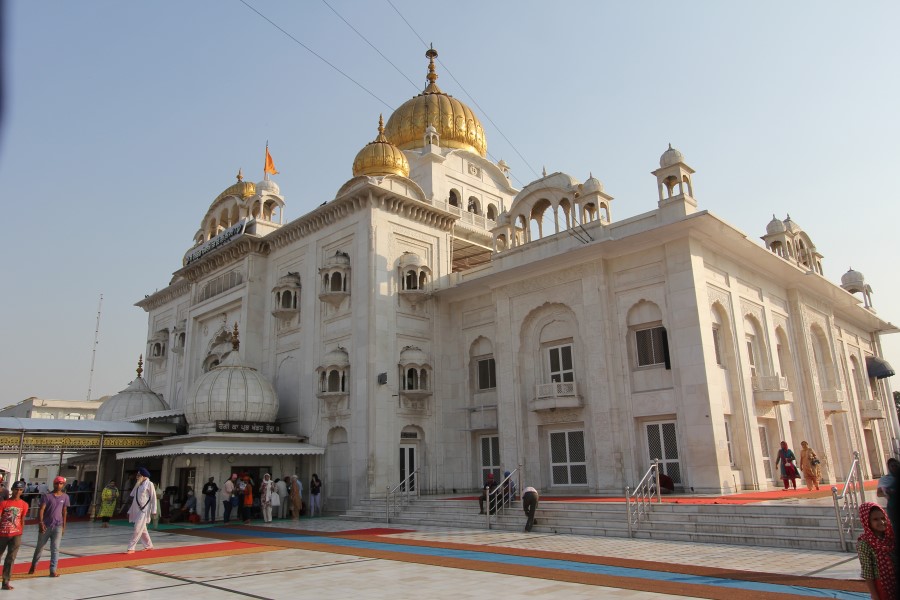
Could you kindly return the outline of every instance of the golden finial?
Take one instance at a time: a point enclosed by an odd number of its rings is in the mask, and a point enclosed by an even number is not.
[[[426,52],[426,56],[429,60],[428,73],[426,77],[429,83],[425,91],[427,93],[442,93],[440,89],[437,87],[436,82],[438,76],[435,71],[434,59],[438,56],[438,52],[431,46]]]
[[[242,167],[241,169],[240,167],[237,175],[236,177],[239,183],[243,181]]]
[[[141,378],[143,370],[142,365],[143,365],[142,354],[140,354],[138,362],[138,366],[136,370],[138,379],[139,378]]]
[[[235,352],[239,350],[239,334],[238,325],[235,321],[232,336],[232,345]]]
[[[379,123],[378,128],[379,134],[383,134],[384,132],[384,127],[383,114],[379,114]]]

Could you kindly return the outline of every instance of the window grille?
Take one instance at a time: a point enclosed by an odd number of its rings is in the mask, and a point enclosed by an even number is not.
[[[481,444],[481,481],[479,485],[483,484],[489,473],[493,474],[496,481],[500,481],[500,459],[499,436],[495,435],[483,436],[480,438]]]
[[[221,275],[209,281],[202,287],[197,295],[197,303],[218,295],[243,283],[242,274],[237,271],[232,271]]]
[[[724,421],[725,429],[726,445],[728,454],[729,464],[732,466],[736,465],[733,456],[732,437],[730,421],[726,418],[725,423]]]
[[[552,482],[554,486],[575,485],[587,485],[587,477],[585,443],[583,430],[576,431],[550,432],[550,451]]]
[[[674,483],[683,484],[678,451],[676,422],[663,422],[661,423],[647,423],[646,427],[649,459],[653,461],[659,460],[661,470],[672,479]]]
[[[658,326],[658,327],[636,330],[635,335],[637,355],[637,363],[639,367],[652,366],[665,364],[667,369],[669,367],[667,341],[666,331],[664,327]]]

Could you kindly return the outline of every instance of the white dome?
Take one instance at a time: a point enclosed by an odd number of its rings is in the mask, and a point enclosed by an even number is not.
[[[582,190],[584,194],[587,194],[599,192],[603,192],[604,188],[602,182],[596,178],[593,178],[592,173],[582,186]]]
[[[427,365],[429,362],[427,354],[419,348],[415,346],[405,346],[400,354],[399,366],[405,366],[403,367],[412,365],[419,366]]]
[[[168,410],[168,407],[161,397],[150,389],[142,377],[138,376],[135,380],[130,383],[126,388],[103,403],[96,412],[95,419],[101,421],[123,421],[135,416],[152,412]]]
[[[848,288],[865,289],[865,281],[863,273],[856,271],[851,268],[841,277],[841,286],[846,289]]]
[[[329,257],[326,261],[326,267],[350,266],[350,258],[348,254],[341,251],[337,251],[333,256]]]
[[[788,214],[787,217],[784,221],[785,230],[791,233],[796,233],[802,230],[791,218]]]
[[[411,252],[404,252],[400,259],[399,264],[400,268],[404,268],[408,267],[413,266],[417,267],[423,265],[421,258],[417,255]]]
[[[670,166],[675,164],[684,162],[684,157],[680,151],[673,148],[670,143],[668,149],[660,156],[660,167],[662,168]]]
[[[784,223],[773,214],[773,219],[769,223],[766,228],[767,234],[771,235],[785,232],[786,228]]]
[[[348,354],[343,347],[339,347],[324,355],[322,367],[326,369],[329,368],[336,368],[340,369],[349,367],[350,363]]]
[[[280,195],[280,189],[278,185],[273,181],[269,179],[266,179],[256,184],[256,190],[259,195],[266,193],[274,195]]]
[[[278,412],[278,400],[272,385],[255,369],[240,364],[237,351],[232,351],[221,364],[201,376],[193,385],[184,407],[186,421],[193,433],[215,430],[216,420],[261,422],[270,423],[276,420]]]

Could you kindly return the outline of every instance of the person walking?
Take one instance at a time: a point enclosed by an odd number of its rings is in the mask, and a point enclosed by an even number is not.
[[[129,522],[134,523],[134,532],[127,548],[126,554],[133,554],[138,541],[142,542],[145,550],[153,550],[153,545],[146,526],[150,521],[152,515],[157,513],[157,499],[156,488],[150,480],[150,472],[142,466],[138,471],[135,487],[132,492],[132,502],[128,512]]]
[[[892,600],[896,598],[897,586],[893,556],[894,546],[894,531],[884,511],[877,503],[865,502],[859,506],[859,514],[863,532],[857,541],[857,549],[861,570],[860,575],[867,585],[872,600]]]
[[[302,507],[302,484],[296,474],[292,476],[290,493],[292,509],[292,520],[296,521],[299,520],[300,514]]]
[[[276,481],[275,486],[276,493],[279,498],[278,518],[283,519],[287,516],[289,508],[288,499],[289,495],[288,490],[288,486],[286,480],[290,477],[285,474],[284,479],[280,479]]]
[[[526,516],[525,532],[530,532],[535,522],[535,515],[539,500],[539,492],[533,487],[529,486],[524,489],[522,494],[523,510]]]
[[[272,482],[270,474],[266,473],[263,477],[260,487],[260,506],[264,522],[272,522],[272,497],[277,495],[275,491],[274,483]]]
[[[317,511],[320,517],[322,516],[321,501],[321,497],[322,483],[317,474],[313,473],[310,483],[310,517],[314,516]]]
[[[253,484],[249,474],[244,474],[243,480],[239,488],[242,499],[242,510],[243,524],[250,524],[253,504]]]
[[[202,487],[201,491],[204,497],[204,521],[210,523],[215,522],[216,518],[217,496],[219,489],[214,481],[214,477],[209,477],[208,482]]]
[[[61,540],[65,530],[71,500],[65,490],[66,480],[63,476],[57,476],[53,481],[53,491],[44,495],[42,499],[38,517],[39,525],[39,534],[28,574],[33,574],[40,559],[45,545],[49,540],[51,553],[49,575],[51,577],[58,577],[57,567]]]
[[[224,510],[224,515],[223,522],[226,523],[230,522],[230,519],[233,508],[237,506],[237,498],[236,494],[237,490],[237,481],[238,477],[236,473],[233,473],[223,486],[222,493],[222,498]]]
[[[5,552],[6,556],[4,561],[2,575],[2,590],[13,590],[10,582],[13,568],[21,542],[24,529],[25,519],[28,512],[28,504],[21,498],[26,486],[25,481],[17,481],[12,484],[10,499],[0,502],[0,557]]]
[[[99,515],[101,518],[103,528],[108,528],[109,522],[115,511],[119,497],[119,492],[115,480],[111,480],[104,488],[101,493],[101,505]]]
[[[806,485],[809,491],[815,490],[819,490],[819,481],[821,477],[820,466],[820,461],[815,452],[806,441],[801,441],[800,468],[806,481]]]
[[[794,490],[796,487],[796,478],[800,475],[796,466],[796,456],[785,441],[782,441],[778,453],[776,461],[776,466],[780,466],[780,471],[785,490],[789,490],[789,481]]]

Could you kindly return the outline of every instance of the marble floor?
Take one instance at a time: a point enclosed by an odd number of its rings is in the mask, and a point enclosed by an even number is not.
[[[392,599],[413,597],[458,599],[495,597],[560,598],[728,598],[727,589],[695,595],[657,593],[651,590],[580,583],[542,576],[541,569],[514,574],[484,570],[478,564],[457,558],[446,561],[450,566],[418,563],[415,555],[422,546],[469,548],[478,553],[501,553],[511,563],[530,552],[564,553],[575,557],[601,557],[642,561],[659,565],[683,565],[772,574],[813,575],[834,580],[834,591],[827,584],[813,596],[852,599],[869,597],[847,589],[846,580],[858,579],[858,563],[854,554],[593,537],[405,526],[403,532],[383,533],[359,544],[365,551],[332,539],[327,535],[384,527],[383,523],[348,522],[333,517],[276,522],[268,526],[257,522],[246,532],[247,541],[267,546],[269,539],[303,547],[274,547],[258,553],[191,559],[190,546],[227,544],[229,535],[244,529],[218,527],[196,531],[204,537],[173,531],[151,532],[155,549],[186,550],[172,561],[99,568],[81,567],[82,572],[67,572],[63,562],[60,566],[61,578],[13,576],[14,592],[51,597],[55,600],[99,598],[171,599],[174,593],[193,599],[243,597],[271,599],[307,597]],[[131,532],[124,524],[102,529],[98,523],[72,523],[64,535],[62,558],[122,556]],[[38,528],[28,527],[16,563],[30,563]],[[770,598],[810,598],[809,589],[795,591],[786,586]],[[409,560],[398,554],[388,558],[376,557],[385,547],[372,539],[389,541],[388,551],[408,552]],[[131,557],[148,556],[152,553],[137,553]],[[325,542],[337,544],[332,552]]]

